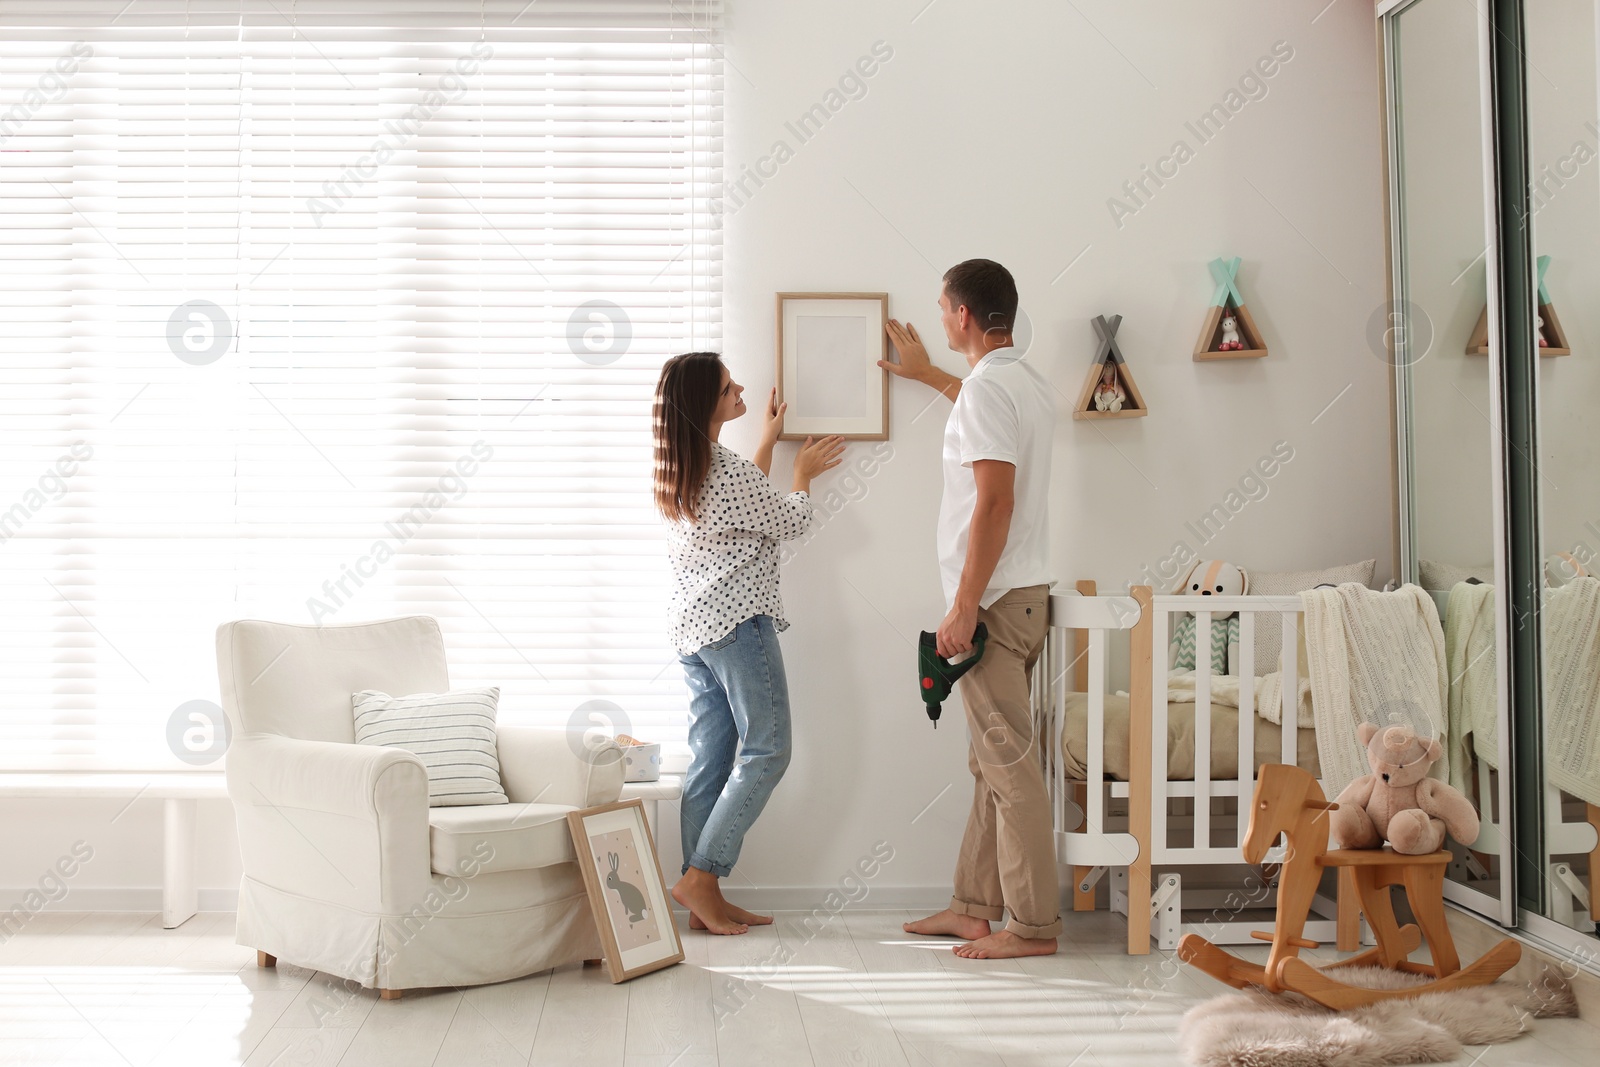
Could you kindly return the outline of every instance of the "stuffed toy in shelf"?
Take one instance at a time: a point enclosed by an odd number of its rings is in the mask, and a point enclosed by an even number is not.
[[[1174,593],[1199,597],[1244,595],[1248,588],[1248,575],[1241,567],[1219,560],[1201,560],[1194,564]],[[1211,650],[1212,674],[1239,674],[1239,619],[1236,611],[1223,615],[1213,615]],[[1174,670],[1194,670],[1196,666],[1196,617],[1185,613],[1175,618],[1169,650],[1169,667]]]
[[[1232,311],[1228,311],[1221,320],[1222,337],[1217,349],[1219,351],[1243,350],[1244,346],[1239,335],[1237,317]]]
[[[1108,361],[1105,365],[1093,397],[1095,409],[1102,412],[1120,412],[1126,402],[1126,394],[1119,381],[1115,365]]]
[[[1444,753],[1439,741],[1421,737],[1410,726],[1360,724],[1357,737],[1365,747],[1372,772],[1353,781],[1336,797],[1337,809],[1330,813],[1332,837],[1336,847],[1360,849],[1379,848],[1387,841],[1396,853],[1407,855],[1431,854],[1441,848],[1447,832],[1461,844],[1471,845],[1479,834],[1479,817],[1470,800],[1445,782],[1427,777],[1428,770]]]

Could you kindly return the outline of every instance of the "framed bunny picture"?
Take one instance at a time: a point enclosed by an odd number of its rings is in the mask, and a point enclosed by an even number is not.
[[[567,818],[611,981],[617,983],[681,962],[685,957],[642,801],[635,799],[567,813]]]

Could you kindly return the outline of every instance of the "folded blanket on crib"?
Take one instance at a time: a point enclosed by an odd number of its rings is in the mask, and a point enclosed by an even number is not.
[[[1549,783],[1591,804],[1600,804],[1600,579],[1586,575],[1548,593],[1544,607],[1544,650],[1546,670],[1546,771]]]
[[[1473,792],[1470,781],[1472,753],[1492,767],[1499,766],[1495,631],[1495,606],[1494,585],[1460,582],[1451,587],[1446,606],[1444,629],[1446,637],[1448,675],[1449,783],[1469,796]]]
[[[1330,796],[1369,770],[1355,731],[1359,722],[1388,725],[1392,717],[1427,719],[1411,723],[1419,730],[1431,728],[1435,736],[1446,742],[1448,680],[1444,637],[1434,600],[1420,587],[1408,584],[1391,593],[1377,592],[1353,582],[1300,593],[1305,617],[1307,656],[1321,771]],[[1445,757],[1430,769],[1430,776],[1448,779],[1450,758],[1447,744]]]
[[[1282,726],[1283,692],[1281,671],[1254,678],[1254,712],[1264,720]],[[1197,678],[1194,670],[1173,670],[1168,674],[1169,703],[1197,703]],[[1214,675],[1210,678],[1212,703],[1235,708],[1240,706],[1239,675]],[[1301,729],[1315,727],[1309,678],[1301,677],[1299,686],[1296,727]]]

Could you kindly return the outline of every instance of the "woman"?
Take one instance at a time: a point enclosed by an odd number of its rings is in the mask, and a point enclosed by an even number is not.
[[[689,743],[692,757],[680,805],[684,866],[671,895],[691,912],[690,926],[720,934],[738,934],[773,920],[732,905],[723,898],[719,884],[737,861],[743,840],[788,764],[790,751],[789,695],[776,633],[786,629],[778,588],[778,543],[804,534],[812,519],[810,480],[841,463],[842,438],[807,439],[795,458],[792,493],[784,494],[767,480],[773,447],[782,429],[785,405],[776,405],[776,389],[767,406],[762,436],[753,463],[717,442],[723,424],[745,414],[742,392],[717,354],[698,352],[671,357],[661,370],[654,411],[656,504],[666,520],[674,584],[670,612],[670,635],[680,655],[690,693]]]

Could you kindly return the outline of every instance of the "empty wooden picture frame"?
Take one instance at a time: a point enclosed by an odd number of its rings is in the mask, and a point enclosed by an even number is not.
[[[567,818],[610,978],[614,984],[681,962],[685,957],[642,801],[635,799],[567,813]]]
[[[887,440],[889,436],[889,372],[877,366],[878,360],[887,359],[887,293],[776,293],[776,381],[780,403],[787,403],[783,441],[836,434],[852,440]]]

